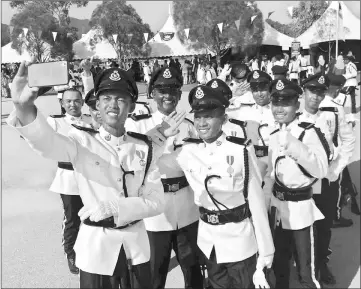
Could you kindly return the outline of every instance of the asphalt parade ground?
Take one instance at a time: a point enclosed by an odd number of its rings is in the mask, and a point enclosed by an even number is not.
[[[79,276],[70,274],[61,244],[61,228],[63,216],[61,199],[59,195],[48,191],[57,167],[56,162],[45,159],[33,152],[16,131],[8,126],[5,121],[13,106],[10,99],[2,99],[2,117],[1,134],[2,164],[1,168],[2,180],[2,284],[2,288],[79,288]],[[335,275],[338,282],[333,288],[360,288],[360,218],[352,213],[346,207],[343,212],[345,217],[353,219],[354,223],[353,227],[333,229],[332,246],[333,253],[330,262],[330,266]],[[357,140],[352,162],[349,166],[353,181],[360,193],[360,123],[357,123],[355,130]],[[41,112],[45,115],[60,113],[60,106],[55,94],[50,94],[38,98],[36,102]],[[181,271],[174,257],[169,268],[166,288],[184,288],[184,283]],[[179,105],[181,109],[190,110],[187,100],[189,91],[192,85],[184,86],[182,97]],[[139,89],[141,93],[140,101],[149,101],[153,107],[152,100],[146,100],[144,84],[139,84]],[[357,91],[358,120],[360,118],[360,91]],[[294,271],[291,286],[297,288],[296,275]],[[348,110],[350,105],[349,100],[346,105]],[[357,198],[360,204],[359,194]]]

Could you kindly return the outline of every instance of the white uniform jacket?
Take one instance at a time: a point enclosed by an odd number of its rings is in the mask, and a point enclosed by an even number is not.
[[[148,146],[145,142],[125,134],[120,137],[111,136],[101,126],[98,133],[79,130],[75,128],[70,131],[68,137],[56,133],[48,124],[42,114],[38,112],[35,120],[29,125],[22,127],[14,112],[9,117],[8,124],[16,128],[27,140],[32,148],[41,155],[49,159],[69,161],[73,164],[75,175],[78,185],[80,195],[85,206],[95,206],[101,201],[121,199],[119,210],[122,213],[114,218],[116,225],[120,226],[162,213],[164,206],[163,190],[160,183],[160,174],[153,160],[148,172],[145,176],[145,165],[148,155]],[[76,264],[83,271],[96,274],[107,275],[113,274],[121,247],[124,247],[127,257],[135,265],[149,261],[150,257],[150,250],[148,238],[143,220],[122,230],[108,229],[81,224],[74,249],[77,255]],[[127,174],[125,180],[129,198],[124,198],[123,179],[124,174],[121,168],[127,171],[133,171],[135,175]],[[144,187],[142,184],[144,177]]]
[[[357,74],[357,68],[355,64],[351,62],[350,62],[346,65],[345,70],[346,71],[343,75],[346,79],[345,87],[350,86],[358,86],[357,79],[356,80]]]
[[[58,168],[56,174],[52,183],[49,190],[53,192],[68,195],[79,195],[78,187],[73,170]],[[57,118],[49,117],[48,116],[47,121],[52,128],[57,132],[65,136],[68,136],[69,131],[73,128],[72,123],[79,126],[90,127],[89,122],[91,121],[84,116],[78,117],[74,117],[66,113],[63,117],[55,117]],[[57,161],[62,161],[61,159]]]
[[[165,208],[164,213],[144,220],[147,231],[169,231],[179,229],[189,225],[195,222],[199,219],[199,211],[194,202],[194,193],[190,186],[188,186],[175,192],[168,192],[164,194],[165,202]],[[176,159],[179,153],[182,149],[183,139],[189,137],[194,137],[196,134],[195,130],[191,121],[185,119],[179,128],[180,132],[175,136],[170,137],[166,140],[164,153],[158,160],[158,165],[161,176],[162,179],[182,177],[184,173],[182,169],[179,165]],[[160,125],[165,117],[161,112],[157,111],[149,118],[137,121],[127,120],[126,127],[129,130],[145,134],[158,125]]]
[[[244,172],[244,163],[243,150],[244,146],[235,144],[226,140],[226,135],[222,134],[216,141],[210,144],[204,143],[196,144],[190,143],[186,143],[183,147],[177,159],[185,174],[194,192],[196,204],[209,210],[216,210],[216,208],[206,191],[204,182],[207,176],[212,175],[217,175],[221,177],[220,179],[211,179],[208,183],[209,190],[217,200],[225,205],[230,209],[241,205],[245,203],[243,192]],[[250,210],[252,213],[252,221],[248,218],[238,223],[229,223],[222,225],[211,225],[200,220],[198,235],[198,245],[208,259],[214,246],[218,263],[235,262],[241,261],[252,256],[258,251],[261,256],[266,256],[274,253],[274,246],[269,226],[267,212],[264,201],[264,197],[259,180],[255,177],[252,165],[249,164],[250,170],[248,189],[248,197]]]
[[[263,189],[266,196],[267,207],[274,206],[277,210],[277,221],[281,221],[283,229],[297,230],[302,229],[311,225],[316,221],[325,218],[316,206],[312,198],[307,200],[297,202],[285,201],[281,201],[272,195],[272,190],[276,174],[280,181],[286,186],[290,188],[301,188],[307,186],[314,180],[304,175],[298,166],[299,163],[308,173],[316,178],[321,179],[327,175],[328,163],[327,155],[316,133],[313,129],[308,129],[306,132],[302,142],[297,139],[304,129],[298,126],[300,120],[296,119],[286,127],[291,135],[288,146],[285,152],[286,157],[278,162],[277,168],[275,168],[275,162],[278,157],[282,155],[279,150],[280,147],[278,137],[278,132],[273,133],[270,137],[267,173],[264,180],[265,184]],[[320,181],[313,185],[313,193],[321,190]]]

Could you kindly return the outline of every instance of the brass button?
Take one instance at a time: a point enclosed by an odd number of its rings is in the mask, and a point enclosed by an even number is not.
[[[118,152],[119,151],[122,149],[119,147],[116,148]]]
[[[99,162],[97,161],[94,163],[97,165],[99,165]]]
[[[119,194],[122,196],[124,196],[124,193],[122,192]]]
[[[120,182],[123,180],[120,178],[118,178],[117,181]]]
[[[105,140],[110,141],[111,138],[110,134],[109,134],[105,136]]]

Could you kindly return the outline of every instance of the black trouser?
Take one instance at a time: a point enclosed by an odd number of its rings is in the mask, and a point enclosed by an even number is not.
[[[350,95],[351,101],[351,111],[352,113],[356,113],[356,96],[355,87],[353,86],[348,86],[350,87],[346,87],[346,90],[349,95]]]
[[[283,229],[281,224],[276,228],[274,241],[275,249],[275,253],[273,267],[276,279],[276,284],[275,288],[289,288],[290,270],[290,261],[292,254],[293,247],[295,251],[295,259],[301,288],[321,288],[315,276],[315,236],[313,226],[307,227],[300,230],[291,230]]]
[[[316,260],[316,269],[318,269],[320,264],[327,263],[332,252],[330,249],[331,231],[336,210],[336,206],[338,197],[338,193],[339,185],[338,181],[330,183],[328,179],[322,179],[322,185],[321,194],[312,195],[317,207],[325,217],[324,219],[316,221],[314,225],[315,225],[317,232],[316,253],[317,251]]]
[[[301,81],[307,78],[307,70],[302,70],[304,71],[300,71],[300,79]]]
[[[255,272],[256,268],[257,260],[256,254],[242,261],[236,262],[226,263],[222,263],[218,264],[214,248],[213,248],[209,259],[205,256],[205,262],[207,269],[210,288],[254,288],[253,280],[253,276]]]
[[[81,222],[78,214],[79,210],[83,207],[83,204],[80,196],[76,195],[68,195],[60,194],[62,200],[64,212],[63,229],[62,227],[63,233],[63,241],[64,251],[67,256],[74,258],[75,256],[75,252],[73,248],[78,235],[79,227]]]
[[[184,276],[185,288],[203,288],[203,279],[199,262],[199,250],[197,244],[198,221],[183,228],[172,231],[164,231],[156,232],[148,231],[151,251],[151,256],[150,260],[153,284],[153,288],[157,289],[160,288],[165,288],[166,281],[171,255],[171,250],[174,250]]]
[[[66,112],[67,111],[63,108],[62,103],[62,99],[59,99],[59,101],[61,109],[61,114],[65,114]]]
[[[80,269],[80,288],[109,289],[118,288],[116,289],[123,288],[129,288],[152,289],[151,282],[150,264],[147,262],[142,264],[131,266],[131,275],[128,268],[126,254],[122,245],[118,258],[117,263],[112,276],[94,274],[85,272]]]

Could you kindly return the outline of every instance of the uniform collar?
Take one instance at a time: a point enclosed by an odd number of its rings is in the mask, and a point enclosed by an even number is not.
[[[296,125],[297,127],[300,122],[297,117],[296,119],[292,121],[292,122],[287,125],[287,129],[288,131],[292,130]],[[277,128],[280,129],[281,129],[281,125],[277,122]]]
[[[317,113],[316,114],[312,114],[308,112],[304,109],[302,113],[303,118],[305,118],[305,120],[310,120],[312,121],[308,121],[312,123],[316,121],[319,116],[320,112],[321,111],[317,111]]]
[[[114,147],[117,146],[119,146],[125,142],[127,138],[126,133],[126,131],[122,136],[118,137],[112,135],[103,128],[103,126],[102,125],[99,129],[99,133],[101,138],[105,140],[108,144]]]
[[[207,148],[214,149],[222,146],[226,141],[226,135],[223,131],[222,133],[218,138],[218,139],[211,143],[202,142],[204,143],[204,147]]]
[[[69,121],[82,121],[82,114],[80,117],[76,117],[69,115],[71,114],[66,113],[65,116],[65,118]]]
[[[261,106],[256,103],[255,104],[256,109],[264,110],[268,110],[272,108],[271,107],[270,103],[266,105],[262,106]]]

